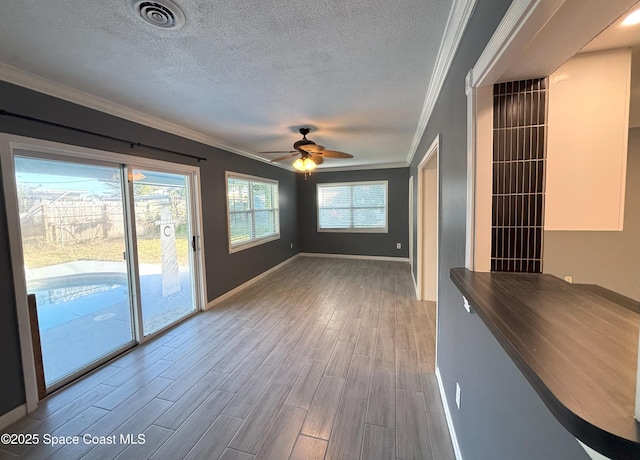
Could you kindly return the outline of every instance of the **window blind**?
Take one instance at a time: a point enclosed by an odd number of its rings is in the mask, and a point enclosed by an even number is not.
[[[387,181],[377,181],[373,182],[365,182],[317,184],[318,212],[318,229],[322,231],[387,232]]]
[[[279,238],[279,211],[278,182],[274,181],[231,173],[227,173],[227,196],[228,206],[229,240],[230,250],[253,246],[257,244]]]

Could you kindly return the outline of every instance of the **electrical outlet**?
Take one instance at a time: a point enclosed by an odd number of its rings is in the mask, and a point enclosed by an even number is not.
[[[401,249],[401,243],[397,243],[396,245],[396,249]]]
[[[565,276],[565,281],[569,283],[573,283],[573,279],[572,276]]]
[[[455,399],[458,410],[460,409],[461,401],[461,391],[460,386],[458,382],[456,382],[456,392]]]

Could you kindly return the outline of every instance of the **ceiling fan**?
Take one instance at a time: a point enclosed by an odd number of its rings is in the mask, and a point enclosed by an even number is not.
[[[270,161],[275,162],[280,161],[300,155],[300,157],[293,162],[293,166],[298,170],[307,173],[314,169],[325,160],[323,158],[353,158],[353,155],[338,151],[328,150],[305,137],[310,132],[309,128],[300,128],[299,132],[304,137],[293,144],[294,150],[288,151],[277,151],[259,152],[264,154],[285,153],[287,154]]]

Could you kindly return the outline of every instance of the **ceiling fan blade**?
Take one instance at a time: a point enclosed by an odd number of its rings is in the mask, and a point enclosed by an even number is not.
[[[311,158],[317,165],[322,164],[324,160],[323,159],[322,155],[312,155]]]
[[[297,151],[293,150],[289,150],[291,151],[262,151],[257,153],[262,154],[268,154],[285,153],[297,153]]]
[[[338,151],[328,150],[322,150],[324,151],[318,153],[324,157],[331,158],[353,158],[353,155],[346,153]]]
[[[295,156],[299,155],[299,152],[295,151],[288,154],[271,160],[271,162],[275,162],[291,158]]]
[[[309,153],[318,153],[322,151],[324,151],[324,147],[320,145],[314,144],[307,144],[309,145],[304,145],[299,147],[300,149],[305,151]]]

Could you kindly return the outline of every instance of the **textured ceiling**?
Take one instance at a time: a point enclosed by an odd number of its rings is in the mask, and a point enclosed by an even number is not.
[[[327,0],[312,2],[281,0],[253,1],[177,0],[186,15],[186,25],[176,30],[162,30],[148,25],[135,16],[126,1],[46,0],[0,0],[0,63],[216,139],[232,147],[249,152],[288,150],[300,136],[296,128],[308,125],[312,130],[309,138],[330,149],[353,153],[354,159],[326,160],[322,168],[376,166],[405,163],[417,128],[429,82],[453,0]]]

